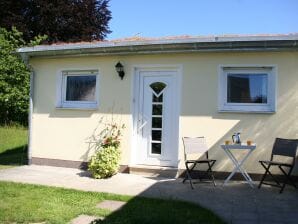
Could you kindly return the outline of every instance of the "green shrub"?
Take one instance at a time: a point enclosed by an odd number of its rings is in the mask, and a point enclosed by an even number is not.
[[[38,36],[33,39],[30,43],[26,43],[23,39],[23,34],[13,27],[11,31],[5,29],[0,27],[0,125],[13,125],[20,124],[26,126],[28,121],[29,92],[30,80],[30,74],[29,70],[23,62],[18,54],[15,53],[16,49],[23,46],[27,45],[31,45],[31,46],[39,44],[43,40],[47,38],[46,36]]]
[[[89,139],[91,143],[90,148],[95,149],[95,153],[91,158],[88,164],[88,170],[91,171],[93,178],[107,178],[112,176],[118,172],[119,165],[120,159],[120,138],[122,135],[122,131],[125,127],[125,125],[117,122],[113,117],[113,113],[110,121],[106,117],[102,117],[99,121],[98,125]]]
[[[119,149],[112,146],[107,146],[109,147],[101,148],[95,152],[95,153],[91,158],[88,165],[88,170],[91,171],[92,176],[97,179],[102,178],[107,178],[112,176],[118,172],[120,157],[120,151]]]

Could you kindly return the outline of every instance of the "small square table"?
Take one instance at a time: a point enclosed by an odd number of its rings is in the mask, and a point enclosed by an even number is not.
[[[256,145],[254,144],[250,145],[244,144],[227,144],[229,145],[223,144],[221,147],[233,163],[235,167],[231,173],[224,182],[223,186],[225,186],[230,179],[234,176],[237,171],[238,170],[239,170],[247,182],[252,188],[254,187],[253,182],[251,178],[242,166],[246,160],[250,155],[256,148]],[[243,150],[247,151],[247,153],[242,159],[238,161],[234,155],[233,156],[232,150]]]

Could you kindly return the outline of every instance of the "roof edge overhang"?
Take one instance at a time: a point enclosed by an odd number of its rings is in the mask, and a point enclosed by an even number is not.
[[[180,53],[203,52],[244,52],[289,51],[298,51],[298,35],[291,35],[289,36],[283,36],[276,38],[271,37],[255,38],[220,38],[222,39],[214,38],[212,40],[205,38],[193,38],[181,40],[166,40],[144,41],[111,42],[113,41],[93,43],[82,43],[50,45],[43,45],[32,47],[26,47],[18,49],[17,53],[21,54],[23,58],[38,57],[54,57],[77,56],[83,56],[98,55],[102,56],[107,55],[155,54],[170,53]]]

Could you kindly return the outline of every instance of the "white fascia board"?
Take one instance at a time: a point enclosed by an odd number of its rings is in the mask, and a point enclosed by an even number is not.
[[[181,44],[193,44],[196,50],[196,45],[212,43],[219,45],[220,47],[227,47],[223,45],[225,45],[228,43],[232,45],[235,43],[241,43],[241,41],[244,46],[246,42],[249,48],[250,43],[262,42],[273,42],[271,47],[275,47],[274,41],[277,49],[280,45],[280,41],[292,41],[289,44],[290,47],[297,48],[298,34],[290,34],[292,35],[260,36],[217,36],[204,37],[173,39],[159,39],[153,40],[119,41],[111,41],[93,42],[71,43],[60,44],[46,45],[42,45],[31,47],[24,47],[17,50],[18,53],[50,52],[56,51],[79,50],[104,49],[108,53],[110,49],[115,49],[123,47],[126,48],[137,46],[144,47],[148,47],[156,45],[173,45],[177,47]]]

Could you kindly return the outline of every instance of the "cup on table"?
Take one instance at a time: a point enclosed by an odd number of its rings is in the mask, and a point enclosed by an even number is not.
[[[227,139],[225,142],[225,145],[229,145],[230,143],[229,139],[228,141]]]
[[[248,146],[252,145],[252,141],[251,140],[247,140],[247,144]]]

